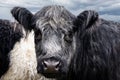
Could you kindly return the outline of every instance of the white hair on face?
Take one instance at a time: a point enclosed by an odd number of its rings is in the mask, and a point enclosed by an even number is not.
[[[2,76],[1,80],[35,80],[35,77],[37,73],[37,68],[36,70],[37,64],[35,49],[34,36],[34,32],[32,31],[29,33],[28,33],[27,37],[25,37],[21,38],[20,42],[17,42],[14,47],[12,51],[11,49],[10,56],[10,61],[9,70]]]
[[[54,53],[61,51],[62,47],[61,49],[61,45],[60,47],[59,44],[55,41],[57,37],[53,36],[52,37],[48,39],[48,40],[44,45],[44,46],[47,51],[47,53],[51,53],[49,54]]]

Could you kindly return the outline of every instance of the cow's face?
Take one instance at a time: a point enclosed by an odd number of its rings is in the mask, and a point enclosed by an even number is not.
[[[76,44],[75,37],[75,33],[73,29],[74,29],[72,22],[72,20],[76,17],[74,16],[62,7],[60,6],[50,6],[44,8],[40,11],[38,12],[34,15],[32,15],[29,11],[24,8],[20,8],[18,7],[13,9],[12,12],[13,15],[19,22],[20,23],[24,25],[26,29],[30,29],[33,28],[35,32],[35,37],[36,49],[38,65],[37,68],[38,72],[43,74],[44,76],[52,78],[55,77],[61,77],[67,73],[69,65],[73,56],[76,47],[75,44]],[[27,15],[25,17],[24,13],[25,14]],[[23,21],[27,21],[26,23]],[[21,13],[21,18],[20,16]],[[31,28],[28,27],[30,26]],[[23,12],[24,14],[22,14]],[[27,20],[28,18],[29,20]],[[30,19],[29,18],[30,16]],[[21,20],[22,19],[24,20]]]
[[[64,24],[59,24],[62,22],[54,23],[49,23],[54,21],[50,20],[48,20],[48,21],[44,23],[45,22],[41,22],[43,21],[39,19],[36,21],[36,25],[37,29],[35,31],[35,37],[36,49],[38,64],[38,68],[37,66],[38,72],[45,74],[47,76],[54,77],[55,73],[56,74],[59,76],[61,74],[63,74],[67,72],[68,68],[71,58],[72,57],[75,50],[75,40],[74,33],[72,29],[72,24],[70,24],[66,21],[62,23],[66,23]]]

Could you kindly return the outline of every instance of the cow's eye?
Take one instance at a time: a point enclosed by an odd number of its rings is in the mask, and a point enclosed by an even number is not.
[[[42,39],[42,35],[40,30],[35,30],[35,42],[38,42]]]
[[[71,33],[69,34],[65,34],[64,36],[64,40],[67,42],[71,43],[72,41],[72,34]]]

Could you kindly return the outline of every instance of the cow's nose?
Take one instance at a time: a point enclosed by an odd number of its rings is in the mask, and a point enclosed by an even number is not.
[[[43,60],[42,63],[43,69],[45,74],[46,73],[58,73],[61,65],[61,62],[58,60],[50,59],[46,59],[48,60]]]

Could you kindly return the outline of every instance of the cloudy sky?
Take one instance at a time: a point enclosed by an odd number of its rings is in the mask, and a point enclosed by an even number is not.
[[[62,5],[66,8],[71,12],[76,15],[77,15],[83,11],[86,10],[93,10],[97,11],[100,15],[100,17],[105,19],[110,20],[119,21],[120,23],[120,0],[0,0],[0,18],[5,19],[13,20],[12,15],[11,17],[10,10],[15,6],[20,6],[28,8],[30,11],[34,13],[41,9],[43,7],[49,5]]]

